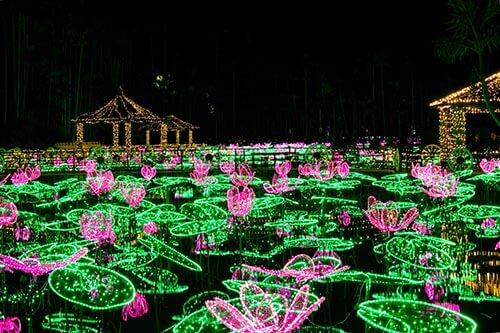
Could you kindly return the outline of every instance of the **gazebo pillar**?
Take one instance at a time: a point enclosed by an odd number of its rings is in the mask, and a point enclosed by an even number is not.
[[[188,143],[190,146],[193,142],[193,130],[191,129],[189,129],[188,134]]]
[[[132,133],[131,124],[130,122],[126,122],[124,125],[125,131],[125,145],[128,147],[132,146]]]
[[[80,122],[79,122],[77,123],[76,124],[76,143],[78,148],[80,148],[83,146],[84,138],[84,123]]]
[[[116,123],[116,122],[112,124],[112,133],[113,141],[112,146],[115,147],[119,146],[119,123]]]
[[[160,144],[162,148],[164,148],[166,147],[168,143],[167,139],[168,129],[166,124],[165,123],[161,123],[160,126]]]
[[[176,130],[176,144],[179,145],[180,143],[180,131],[178,130]]]
[[[150,144],[150,130],[148,129],[146,129],[146,139],[145,137],[146,141],[146,145],[149,146]]]

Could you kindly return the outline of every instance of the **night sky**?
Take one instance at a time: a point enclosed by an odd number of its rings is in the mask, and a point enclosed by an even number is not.
[[[430,101],[476,81],[473,59],[450,65],[436,57],[433,43],[445,34],[445,22],[449,9],[446,1],[355,1],[297,5],[290,3],[243,2],[213,6],[191,3],[180,6],[165,2],[166,9],[152,1],[140,1],[129,4],[111,1],[104,6],[98,1],[25,1],[2,0],[0,6],[3,22],[2,42],[5,46],[2,61],[3,78],[0,87],[3,98],[0,114],[3,120],[2,140],[5,146],[46,146],[75,139],[70,120],[79,114],[97,109],[114,96],[120,85],[128,96],[160,115],[174,114],[201,127],[196,135],[198,140],[206,143],[241,141],[252,142],[292,140],[349,142],[364,134],[404,137],[409,134],[412,125],[428,143],[437,141],[437,112],[428,108]],[[90,139],[107,141],[107,136],[99,128],[86,133]],[[488,74],[496,71],[500,66],[493,53],[487,60]],[[171,82],[154,85],[158,75],[170,76]],[[30,140],[19,134],[26,131],[35,133]]]

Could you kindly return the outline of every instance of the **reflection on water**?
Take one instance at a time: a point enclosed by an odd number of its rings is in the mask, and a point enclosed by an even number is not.
[[[466,261],[471,264],[471,269],[477,270],[476,279],[474,280],[468,280],[463,282],[466,286],[470,287],[473,292],[481,293],[482,292],[486,295],[491,296],[500,297],[500,253],[493,251],[472,251],[466,255]]]

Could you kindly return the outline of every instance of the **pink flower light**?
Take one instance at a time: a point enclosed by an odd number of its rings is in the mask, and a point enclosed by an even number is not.
[[[115,184],[115,180],[112,171],[107,171],[105,172],[99,172],[95,177],[90,177],[90,175],[87,175],[87,187],[89,192],[94,195],[99,196],[103,194],[111,191]]]
[[[499,240],[495,246],[495,250],[499,250],[500,248],[500,242]]]
[[[275,170],[276,174],[280,176],[280,178],[286,178],[291,169],[292,165],[290,161],[286,160],[285,161],[280,164],[281,163],[276,163],[275,168]]]
[[[308,307],[308,303],[310,295],[309,288],[307,284],[300,288],[291,302],[284,294],[267,294],[259,287],[249,282],[240,286],[240,300],[244,313],[223,299],[217,298],[210,300],[205,303],[210,313],[232,331],[244,333],[288,333],[298,329],[311,313],[319,307],[326,299],[322,297]],[[275,303],[279,300],[279,306]]]
[[[256,172],[252,172],[246,164],[239,164],[237,170],[238,168],[238,172],[233,172],[230,177],[231,182],[236,186],[238,186],[247,187],[253,180],[255,173]]]
[[[350,267],[345,265],[339,264],[337,268],[335,264],[330,262],[326,264],[322,262],[329,257],[336,261],[340,261],[339,255],[316,256],[312,258],[305,254],[300,254],[290,258],[281,270],[275,270],[262,267],[243,264],[242,267],[245,271],[263,273],[261,274],[278,276],[283,278],[292,277],[298,282],[302,282],[321,278],[349,269]]]
[[[122,183],[120,183],[120,192],[128,204],[134,208],[135,208],[140,205],[140,204],[144,198],[146,193],[145,187],[142,185],[138,185],[131,183],[125,185]]]
[[[416,166],[412,164],[412,168],[411,172],[412,176],[421,180],[424,187],[420,189],[432,198],[445,198],[455,194],[458,187],[458,178],[448,172],[437,165],[429,164],[424,167],[420,166],[417,162]]]
[[[479,165],[481,169],[484,173],[490,173],[494,171],[499,164],[499,161],[494,160],[496,159],[491,159],[489,160],[482,158],[479,164]]]
[[[338,163],[337,161],[337,171],[339,175],[342,179],[346,178],[349,174],[350,172],[350,168],[348,163],[339,161]]]
[[[497,227],[496,226],[496,220],[492,218],[487,218],[486,220],[485,218],[481,224],[481,229],[486,230],[484,229],[489,229]]]
[[[407,228],[418,216],[418,211],[416,207],[412,207],[404,214],[402,219],[400,221],[398,210],[396,203],[389,201],[385,203],[377,202],[377,199],[373,196],[368,197],[368,210],[364,211],[365,216],[369,219],[369,222],[382,232],[394,232]]]
[[[252,209],[255,196],[254,190],[248,187],[243,187],[242,191],[236,186],[232,186],[227,192],[227,201],[228,209],[233,215],[238,216],[244,216],[248,214]]]
[[[216,244],[214,240],[204,234],[200,234],[196,236],[195,245],[196,246],[192,249],[192,253],[197,254],[204,250],[208,251],[213,250],[216,248]]]
[[[100,211],[93,214],[84,213],[80,218],[80,232],[84,238],[101,244],[105,242],[114,243],[116,236],[112,228],[112,211],[109,212],[109,219]]]
[[[338,221],[344,226],[349,226],[351,222],[351,217],[348,211],[343,211],[339,213],[337,217]]]
[[[4,202],[0,202],[0,228],[1,228],[6,225],[10,225],[15,223],[17,221],[18,213],[17,207],[14,203]]]
[[[20,333],[21,331],[21,323],[19,318],[17,317],[5,317],[1,319],[0,320],[0,333]]]
[[[299,175],[304,176],[312,176],[315,174],[315,170],[314,169],[310,163],[305,163],[304,165],[300,164],[298,167],[298,171]]]
[[[150,222],[143,225],[143,232],[150,235],[156,234],[158,231],[159,230],[155,222]]]
[[[234,172],[235,168],[235,164],[234,160],[228,160],[224,161],[220,161],[219,166],[219,167],[221,171],[222,172],[229,175],[230,174]]]
[[[18,240],[24,241],[28,241],[31,235],[30,229],[26,227],[21,227],[23,228],[17,227],[16,226],[14,233],[14,234],[16,241],[20,241]]]
[[[432,229],[431,227],[424,224],[419,223],[415,222],[412,226],[412,229],[423,235],[430,234],[432,234]]]
[[[79,169],[87,174],[87,176],[89,176],[94,173],[96,172],[96,170],[97,164],[95,160],[91,159],[89,160],[84,160],[80,161],[79,165]]]
[[[41,166],[37,165],[33,168],[27,166],[24,170],[19,168],[16,172],[12,175],[11,180],[12,183],[17,186],[26,184],[31,181],[35,180],[39,178],[41,174],[40,167]]]
[[[141,174],[143,178],[149,181],[156,176],[157,172],[156,168],[154,166],[144,165],[143,165],[141,169]]]
[[[267,182],[263,184],[263,188],[267,193],[274,194],[279,194],[289,192],[295,190],[296,187],[298,183],[299,179],[298,178],[296,182],[293,186],[289,186],[289,180],[287,176],[286,175],[282,176],[278,174],[275,174],[272,179],[272,183],[267,183]]]
[[[122,308],[122,319],[127,322],[128,316],[129,316],[133,318],[140,317],[144,315],[148,312],[148,303],[145,297],[141,294],[136,292],[134,299],[131,303],[127,305]]]

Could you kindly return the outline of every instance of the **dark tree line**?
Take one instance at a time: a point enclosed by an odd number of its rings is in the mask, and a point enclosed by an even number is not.
[[[281,140],[350,140],[367,133],[375,135],[406,136],[412,125],[431,141],[437,134],[437,114],[427,107],[430,101],[463,84],[464,76],[453,74],[458,65],[445,67],[433,57],[430,39],[428,50],[411,49],[395,51],[399,46],[373,45],[364,47],[356,40],[330,41],[328,27],[320,31],[279,30],[275,31],[231,28],[210,28],[159,16],[148,16],[146,12],[119,11],[114,7],[104,8],[89,1],[71,2],[44,0],[34,3],[4,0],[0,5],[3,78],[0,83],[1,130],[0,137],[2,147],[47,147],[56,143],[74,140],[73,125],[70,120],[80,114],[94,110],[113,97],[119,86],[135,101],[160,115],[174,114],[201,127],[196,135],[199,141],[214,142]],[[99,139],[98,133],[90,132],[88,139]],[[428,51],[425,61],[418,57]]]

